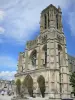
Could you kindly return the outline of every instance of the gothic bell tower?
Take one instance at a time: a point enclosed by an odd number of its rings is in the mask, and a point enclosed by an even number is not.
[[[51,80],[49,80],[49,84],[51,85],[51,84],[53,85],[49,87],[49,91],[51,94],[53,89],[54,91],[53,90],[54,95],[56,96],[59,96],[57,95],[55,95],[55,91],[57,91],[58,94],[60,94],[60,98],[63,98],[70,97],[69,82],[69,74],[68,63],[68,59],[66,45],[66,41],[63,31],[62,19],[62,15],[61,8],[59,7],[57,8],[51,4],[52,5],[50,5],[45,9],[41,12],[40,25],[40,33],[42,37],[46,36],[47,38],[47,67],[50,68],[50,76],[49,76]],[[53,82],[55,83],[52,83]]]
[[[41,12],[40,23],[40,33],[38,37],[34,40],[28,41],[26,45],[26,51],[24,53],[20,53],[19,61],[18,66],[18,73],[15,75],[16,79],[19,78],[21,78],[22,83],[24,79],[29,76],[30,77],[33,79],[33,84],[34,90],[33,90],[36,97],[40,93],[39,89],[40,91],[39,85],[37,81],[40,76],[42,76],[45,81],[40,80],[45,84],[46,91],[44,88],[45,92],[45,95],[49,95],[50,98],[54,100],[59,100],[67,98],[70,98],[70,94],[71,90],[69,84],[69,75],[68,62],[68,58],[66,44],[66,39],[63,30],[62,19],[62,15],[61,8],[59,7],[57,8],[51,4]],[[26,90],[26,94],[28,93]]]
[[[46,29],[55,28],[61,31],[62,31],[62,27],[63,29],[62,24],[62,15],[61,8],[59,7],[57,8],[51,4],[52,5],[50,5],[45,9],[41,12],[40,25],[40,31],[42,31]]]

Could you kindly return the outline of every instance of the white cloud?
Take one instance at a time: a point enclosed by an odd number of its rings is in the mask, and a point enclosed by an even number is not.
[[[15,73],[16,75],[16,71],[4,71],[0,72],[0,79],[13,80],[14,78]]]
[[[9,56],[0,56],[0,67],[4,67],[8,68],[12,67],[10,68],[16,68],[17,65],[17,61],[13,58]]]
[[[7,0],[8,2],[6,3],[4,2],[5,0],[3,0],[0,5],[1,5],[1,8],[4,9],[5,9],[6,16],[5,17],[4,23],[5,31],[5,35],[6,37],[10,37],[18,41],[23,42],[27,41],[30,37],[31,35],[35,34],[34,31],[37,30],[37,25],[39,28],[40,15],[41,11],[45,8],[50,4],[54,4],[57,8],[58,5],[60,5],[62,9],[67,8],[69,4],[70,0],[58,0],[58,2],[55,0],[36,0],[38,1],[32,0],[15,0],[15,2],[11,0]]]
[[[7,56],[2,56],[4,55],[0,56],[0,68],[2,71],[0,73],[0,78],[3,79],[8,79],[9,80],[14,79],[14,75],[16,72],[17,71],[13,71],[13,68],[15,70],[17,67],[17,62],[13,57]],[[9,70],[11,71],[6,71]],[[3,72],[3,70],[4,70],[4,71]]]
[[[0,34],[4,33],[5,29],[2,27],[0,27]]]
[[[0,10],[0,21],[4,19],[5,13],[3,10]]]

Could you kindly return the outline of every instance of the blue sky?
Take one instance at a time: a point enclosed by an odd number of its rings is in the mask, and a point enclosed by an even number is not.
[[[40,15],[41,11],[45,8],[50,4],[54,4],[57,8],[59,4],[62,9],[63,23],[64,33],[66,37],[67,46],[67,50],[69,54],[75,56],[75,45],[74,47],[75,39],[75,0],[37,0],[35,3],[35,0],[0,0],[0,78],[9,79],[13,79],[14,74],[16,73],[17,65],[18,56],[19,52],[24,52],[25,50],[25,45],[28,40],[33,39],[40,33],[39,23],[40,21]]]

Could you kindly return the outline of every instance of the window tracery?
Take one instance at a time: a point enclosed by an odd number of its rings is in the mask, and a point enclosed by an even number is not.
[[[36,66],[36,59],[37,53],[35,49],[31,54],[30,59],[31,57],[31,62],[33,66]]]

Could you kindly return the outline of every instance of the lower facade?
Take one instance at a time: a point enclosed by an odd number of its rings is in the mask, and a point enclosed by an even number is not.
[[[51,69],[39,69],[41,70],[37,70],[33,71],[34,70],[30,71],[26,71],[25,73],[17,73],[15,76],[15,81],[18,79],[22,80],[20,81],[23,82],[27,75],[28,76],[29,75],[33,80],[33,93],[36,97],[40,97],[41,95],[39,86],[37,81],[40,76],[42,76],[44,78],[45,82],[45,88],[46,86],[45,92],[45,96],[47,96],[51,98],[59,99],[63,98],[61,99],[67,98],[71,98],[70,94],[69,87],[68,83],[63,83],[65,82],[61,83],[60,82],[60,76],[58,68],[57,70]],[[29,95],[27,90],[25,88],[25,94],[28,95]]]

